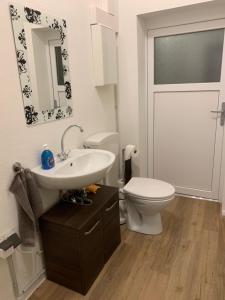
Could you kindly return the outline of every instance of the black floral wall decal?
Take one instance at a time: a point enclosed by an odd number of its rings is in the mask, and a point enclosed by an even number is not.
[[[67,60],[68,56],[68,53],[66,49],[63,49],[61,53],[63,58],[65,59],[63,60]]]
[[[63,65],[63,72],[65,76],[69,71],[69,67],[65,65]]]
[[[54,19],[52,24],[49,25],[50,28],[57,30],[61,30],[62,27],[61,26],[58,21],[59,20]]]
[[[31,106],[25,106],[25,113],[26,123],[29,125],[36,123],[38,120],[38,112],[36,112],[33,105],[29,105]]]
[[[15,5],[10,5],[10,14],[13,21],[15,21],[19,19],[20,17],[19,13],[18,15],[18,10],[13,6]]]
[[[63,30],[60,30],[60,37],[61,45],[63,45],[66,38],[66,36]]]
[[[57,30],[59,30],[60,34],[60,38],[61,44],[64,44],[64,41],[66,37],[65,31],[64,33],[62,26],[59,24],[58,20],[54,19],[52,24],[49,25],[50,28]]]
[[[41,24],[41,12],[37,10],[32,9],[27,7],[24,8],[25,14],[25,16],[28,22],[37,24]]]
[[[48,111],[48,119],[52,119],[51,118],[54,114],[54,109],[52,109]]]
[[[62,19],[63,27],[66,28],[67,27],[66,20],[64,19]]]
[[[25,54],[24,51],[20,50],[17,50],[16,52],[17,56],[17,60],[18,64],[19,73],[23,73],[27,72],[26,65],[26,59],[24,58]]]
[[[65,117],[62,110],[60,109],[58,109],[58,111],[56,115],[56,119],[58,120],[59,119],[63,119],[61,118]]]
[[[27,49],[26,42],[25,34],[25,30],[23,28],[22,31],[19,33],[18,38],[18,39],[22,45],[23,45],[25,49]]]
[[[65,89],[66,97],[67,99],[71,99],[72,95],[71,94],[71,83],[68,81],[66,81],[65,84]]]
[[[69,116],[72,115],[72,107],[70,106],[68,106],[66,110],[66,112]]]
[[[26,85],[25,86],[22,91],[25,97],[29,99],[31,97],[32,91],[30,86]]]

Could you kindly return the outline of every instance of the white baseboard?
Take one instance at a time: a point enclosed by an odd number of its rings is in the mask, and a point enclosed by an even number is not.
[[[42,273],[36,281],[23,293],[24,294],[20,296],[16,299],[19,300],[26,300],[30,298],[30,297],[34,292],[46,279],[46,273],[44,273],[46,272]]]
[[[208,198],[197,196],[188,195],[186,194],[176,193],[176,196],[180,197],[179,196],[186,198],[194,199],[204,201],[208,201],[218,203],[220,203],[220,201],[218,200]]]

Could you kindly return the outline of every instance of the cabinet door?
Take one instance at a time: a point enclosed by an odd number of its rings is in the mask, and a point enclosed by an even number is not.
[[[40,225],[42,236],[47,277],[47,278],[52,281],[65,286],[75,291],[82,292],[82,284],[80,267],[78,245],[78,234],[76,230],[49,222],[40,221]]]
[[[79,266],[79,254],[77,245],[78,235],[77,231],[70,228],[66,228],[66,227],[48,222],[41,222],[40,225],[42,235],[43,245],[45,256],[45,261],[48,262],[53,263],[57,262],[58,265],[61,265],[66,268],[69,267],[74,267]]]
[[[95,86],[103,86],[109,84],[117,84],[117,64],[116,41],[116,33],[111,29],[101,25],[97,24],[91,25],[92,39],[92,52],[93,56],[94,74]]]
[[[80,249],[81,265],[83,280],[83,290],[85,294],[91,285],[97,277],[103,267],[104,263],[103,239],[102,220],[100,214],[91,219],[91,220],[82,230],[80,234],[80,245],[81,245]]]
[[[120,230],[119,207],[119,204],[118,197],[113,197],[111,201],[108,202],[103,211],[103,231],[104,253],[104,259],[106,263],[108,259],[109,259],[114,251],[120,243],[121,239]]]

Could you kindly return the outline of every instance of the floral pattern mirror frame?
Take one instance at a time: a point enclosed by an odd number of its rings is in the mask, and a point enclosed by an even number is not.
[[[30,8],[15,4],[10,4],[10,13],[14,34],[17,62],[23,100],[26,123],[28,126],[42,123],[44,122],[62,119],[72,115],[72,104],[71,85],[69,73],[69,65],[67,43],[66,20],[50,16],[39,11]],[[61,50],[64,73],[65,96],[67,105],[64,106],[41,111],[36,108],[32,99],[32,79],[30,76],[29,71],[27,49],[26,38],[24,26],[24,22],[27,22],[58,30],[60,35]]]

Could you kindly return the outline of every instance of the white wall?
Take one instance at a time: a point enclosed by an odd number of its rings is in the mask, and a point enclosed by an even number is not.
[[[206,0],[160,0],[156,1],[140,0],[133,0],[132,3],[128,0],[119,1],[119,43],[118,47],[119,51],[119,120],[120,136],[122,147],[130,143],[138,145],[141,154],[134,164],[134,171],[137,175],[146,176],[147,172],[147,164],[146,160],[147,154],[147,137],[145,128],[147,121],[146,107],[145,100],[147,97],[146,78],[147,66],[145,55],[146,57],[145,31],[149,28],[156,28],[160,26],[173,26],[182,23],[201,21],[212,19],[224,18],[225,10],[225,5],[224,0],[204,1]],[[225,191],[221,187],[222,207],[222,212],[225,217]],[[174,12],[173,8],[176,8],[176,16],[174,16]],[[225,177],[224,170],[221,178]]]
[[[70,67],[73,97],[74,114],[72,118],[53,122],[35,126],[31,128],[26,127],[19,81],[13,37],[8,7],[9,3],[7,0],[0,0],[0,31],[1,41],[0,54],[1,60],[0,83],[0,105],[1,109],[0,126],[0,141],[1,139],[0,162],[0,237],[17,226],[17,215],[16,204],[13,196],[8,192],[8,188],[13,176],[12,165],[15,161],[21,162],[24,166],[32,168],[39,163],[40,149],[44,143],[48,143],[51,149],[55,151],[59,151],[60,138],[64,129],[69,125],[75,123],[79,123],[84,127],[85,131],[83,137],[76,129],[69,134],[66,142],[68,147],[75,147],[80,145],[84,137],[103,130],[115,130],[116,126],[115,119],[114,89],[111,87],[107,87],[97,90],[94,87],[92,80],[92,66],[90,30],[88,20],[88,9],[89,1],[80,0],[72,1],[68,0],[60,1],[50,0],[46,1],[30,0],[17,0],[17,2],[45,12],[54,15],[65,18],[68,25],[68,39],[70,59]],[[0,259],[0,298],[9,300],[13,298],[11,287],[6,272],[6,263]]]
[[[119,3],[118,13],[119,11],[119,35],[118,39],[119,59],[119,121],[120,135],[122,147],[130,143],[135,144],[140,146],[141,154],[147,149],[141,149],[142,140],[141,142],[139,131],[143,130],[144,123],[144,112],[141,118],[139,118],[139,113],[143,108],[139,105],[142,100],[144,101],[145,93],[144,91],[140,89],[145,77],[143,73],[147,70],[140,70],[139,65],[140,61],[145,58],[140,56],[138,62],[138,47],[141,43],[144,48],[144,43],[141,32],[143,31],[142,20],[136,16],[138,16],[156,11],[159,11],[198,3],[209,2],[204,0],[159,0],[155,1],[143,0],[121,0]],[[138,174],[145,175],[146,167],[147,166],[146,161],[137,161],[135,165],[135,172]]]
[[[119,2],[119,35],[118,39],[119,59],[119,126],[122,146],[130,143],[139,144],[139,121],[138,78],[138,31],[141,30],[137,15],[146,14],[151,12],[183,6],[196,3],[207,2],[203,0],[159,0],[155,1],[141,0],[132,0],[134,1],[124,0]]]
[[[189,20],[196,22],[196,20],[203,20],[215,18],[224,18],[224,0],[159,0],[155,1],[141,0],[124,0],[119,2],[118,10],[119,14],[119,36],[118,40],[119,58],[119,117],[118,115],[120,132],[121,148],[130,143],[138,145],[140,152],[140,157],[134,162],[134,171],[137,175],[146,176],[147,168],[147,164],[146,160],[147,154],[147,135],[142,133],[146,125],[146,107],[145,102],[147,90],[145,85],[147,66],[145,59],[145,52],[146,48],[145,39],[145,29],[160,26],[173,26]],[[225,191],[223,191],[222,210],[223,215],[225,215],[225,199],[224,195]],[[174,18],[173,10],[167,11],[176,7],[176,17]],[[167,10],[166,15],[162,10]]]

